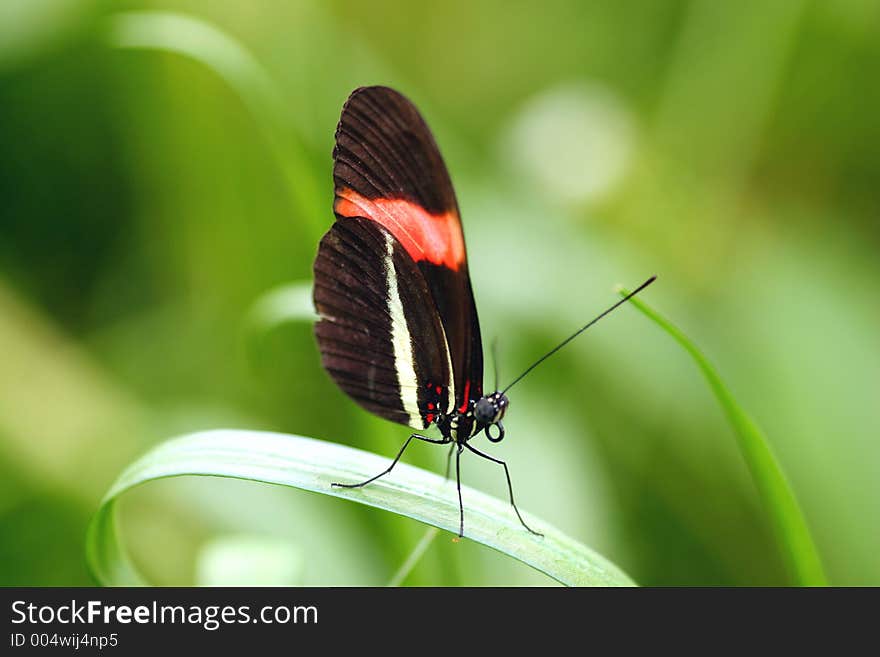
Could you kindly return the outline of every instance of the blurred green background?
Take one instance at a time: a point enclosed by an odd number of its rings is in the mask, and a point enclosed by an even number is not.
[[[654,272],[660,279],[644,297],[695,338],[770,438],[808,517],[832,584],[880,584],[880,257],[880,5],[873,1],[460,2],[379,2],[2,0],[0,15],[0,584],[90,585],[83,555],[84,530],[102,495],[127,462],[169,435],[216,427],[268,429],[318,437],[393,456],[408,431],[367,415],[346,398],[322,371],[309,322],[254,323],[254,305],[280,285],[308,284],[317,241],[333,220],[330,150],[341,104],[356,85],[387,83],[413,98],[434,130],[458,191],[484,338],[500,337],[503,381],[614,300],[613,284],[635,285]],[[784,584],[789,581],[732,432],[703,380],[681,349],[633,309],[624,307],[513,389],[505,442],[490,451],[509,461],[519,504],[606,555],[644,585]],[[150,485],[123,500],[123,527],[137,562],[157,584],[215,582],[239,568],[282,583],[376,585],[387,581],[425,531],[417,522],[331,498],[236,481],[183,479]],[[414,585],[548,584],[550,580],[491,550],[441,534],[405,582]],[[462,459],[464,481],[503,498],[506,486],[497,465]],[[446,450],[418,444],[407,459],[442,471]]]

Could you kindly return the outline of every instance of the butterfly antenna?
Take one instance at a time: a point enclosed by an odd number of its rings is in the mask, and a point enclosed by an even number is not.
[[[494,390],[498,391],[499,387],[499,366],[498,347],[499,341],[497,336],[493,338],[491,345],[491,349],[493,361],[493,366],[495,378],[494,385]]]
[[[545,360],[551,356],[577,337],[583,332],[621,305],[640,292],[656,280],[656,276],[652,276],[635,290],[627,295],[574,333],[541,357],[530,366],[502,391],[502,395],[506,392]]]

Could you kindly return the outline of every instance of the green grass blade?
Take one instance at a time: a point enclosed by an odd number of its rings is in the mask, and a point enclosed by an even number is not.
[[[105,585],[140,585],[145,583],[128,558],[116,532],[115,500],[127,490],[153,480],[186,475],[226,477],[282,485],[337,497],[384,509],[454,533],[458,531],[459,511],[455,485],[436,474],[400,462],[391,474],[361,489],[332,488],[331,482],[358,482],[386,468],[390,459],[346,446],[293,435],[241,430],[216,430],[182,436],[160,444],[127,468],[112,486],[91,523],[87,537],[86,558],[97,581]],[[522,529],[509,503],[464,486],[465,537],[495,549],[529,565],[566,585],[628,586],[634,583],[614,564],[535,517],[523,514],[530,526],[545,534],[541,539]]]
[[[822,565],[818,550],[812,538],[805,518],[789,483],[764,434],[734,398],[706,357],[689,338],[668,320],[637,298],[633,298],[629,301],[644,314],[665,331],[689,353],[700,369],[721,406],[736,435],[739,447],[766,509],[785,561],[794,583],[804,586],[824,586],[828,584]],[[625,297],[628,291],[620,288],[619,293]]]
[[[429,527],[408,557],[390,579],[387,585],[389,587],[399,587],[412,571],[438,535],[440,531],[435,527]]]
[[[280,167],[300,220],[316,235],[323,234],[325,210],[316,200],[322,198],[314,174],[303,154],[302,139],[289,116],[287,105],[276,83],[252,53],[230,35],[209,23],[194,17],[163,11],[126,11],[112,14],[107,19],[104,39],[109,46],[122,49],[153,50],[176,54],[198,62],[227,83],[250,111]]]
[[[263,293],[252,305],[247,315],[247,325],[251,333],[255,335],[265,334],[282,325],[291,322],[313,322],[319,319],[315,310],[312,298],[313,281],[298,281],[277,286]]]

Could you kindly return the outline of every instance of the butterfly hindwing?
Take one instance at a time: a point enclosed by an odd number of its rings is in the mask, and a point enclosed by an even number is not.
[[[457,203],[449,175],[433,136],[415,106],[401,94],[386,87],[364,87],[353,92],[346,103],[337,129],[334,153],[335,213],[339,223],[359,216],[379,224],[392,234],[417,267],[429,293],[422,299],[423,312],[435,312],[439,317],[453,369],[454,407],[464,410],[482,394],[482,349],[479,325],[467,265],[464,241]],[[438,346],[422,341],[423,348],[444,351]],[[405,310],[413,313],[415,305]]]
[[[340,387],[359,404],[381,417],[419,429],[427,428],[439,413],[446,411],[454,398],[450,361],[443,328],[420,270],[398,240],[387,230],[372,220],[356,217],[336,222],[321,241],[314,268],[315,280],[314,299],[320,318],[316,330],[323,365]]]

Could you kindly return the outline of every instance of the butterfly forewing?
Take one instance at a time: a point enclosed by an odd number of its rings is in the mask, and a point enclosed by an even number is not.
[[[426,401],[445,413],[457,408],[463,411],[482,394],[482,348],[478,321],[467,266],[466,254],[457,203],[448,173],[431,132],[413,104],[399,93],[386,87],[367,87],[354,91],[344,106],[337,130],[334,152],[335,213],[338,220],[326,238],[330,238],[338,226],[359,217],[386,231],[396,239],[394,259],[401,312],[415,328],[409,334],[411,352],[419,358],[429,351],[433,361],[446,361],[444,372],[438,363],[420,363],[428,369],[406,368],[399,355],[408,351],[399,343],[385,346],[383,358],[376,351],[371,358],[395,370],[402,394],[408,385],[435,395],[439,385],[442,399]],[[339,384],[362,404],[364,399],[353,395],[352,377],[358,378],[357,390],[361,393],[370,387],[366,375],[353,360],[345,364],[349,386]],[[334,262],[320,268],[316,262],[316,291],[330,285],[326,279],[337,276]],[[407,412],[375,401],[367,408],[386,417]],[[388,313],[393,299],[386,279],[386,297],[363,301],[384,305],[382,313]],[[319,344],[326,361],[329,347],[326,325],[318,331]],[[424,331],[428,316],[435,317],[442,334],[439,339],[435,330]],[[361,262],[379,256],[352,253],[351,260]],[[364,332],[375,319],[368,311],[360,328]],[[352,344],[344,353],[354,358],[360,349]],[[348,326],[346,336],[354,338],[355,326]],[[398,354],[396,366],[388,359],[391,352]],[[358,294],[356,286],[347,288],[347,294]],[[331,348],[340,350],[338,337]],[[402,265],[409,258],[411,265]]]

